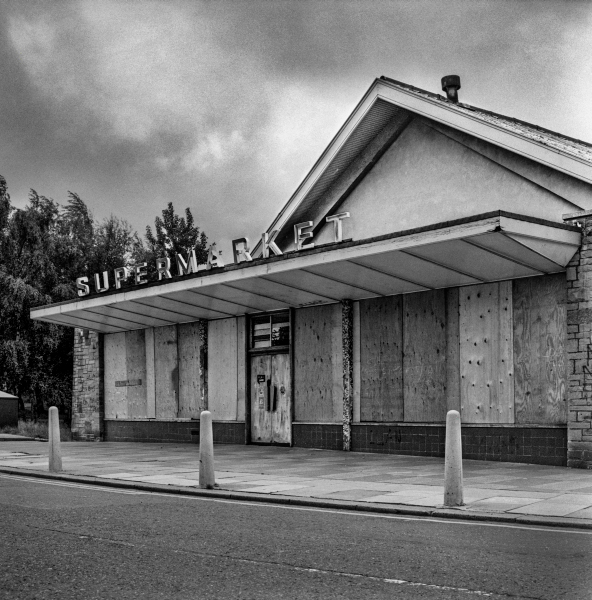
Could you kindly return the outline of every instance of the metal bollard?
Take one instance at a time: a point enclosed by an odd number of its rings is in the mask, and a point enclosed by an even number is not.
[[[446,424],[445,457],[445,476],[444,499],[444,505],[449,507],[460,506],[464,505],[463,496],[463,479],[462,456],[461,425],[460,415],[458,411],[452,410],[447,413]]]
[[[215,484],[214,458],[212,420],[212,416],[210,411],[203,411],[200,415],[200,443],[199,460],[200,464],[199,471],[199,482],[200,488],[213,489]]]
[[[59,418],[58,408],[54,406],[49,409],[48,435],[49,437],[49,472],[58,472],[62,471],[62,463],[60,439]]]

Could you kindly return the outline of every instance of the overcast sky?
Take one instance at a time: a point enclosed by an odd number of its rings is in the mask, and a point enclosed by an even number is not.
[[[290,1],[119,1],[99,0],[47,2],[0,0],[0,174],[7,178],[13,204],[23,207],[31,187],[63,204],[69,189],[80,194],[99,220],[112,213],[129,221],[141,234],[170,200],[180,213],[188,205],[202,229],[230,253],[229,240],[246,234],[255,239],[270,224],[375,78],[382,74],[437,93],[442,75],[459,74],[462,80],[461,101],[510,115],[592,143],[592,2],[446,1],[372,2]]]

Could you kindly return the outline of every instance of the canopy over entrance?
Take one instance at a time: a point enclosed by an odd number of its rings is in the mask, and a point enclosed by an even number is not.
[[[391,295],[540,275],[564,271],[567,264],[579,247],[581,235],[580,228],[497,211],[463,219],[364,240],[336,243],[287,253],[279,256],[202,272],[173,280],[165,280],[106,293],[83,299],[36,308],[31,311],[31,318],[53,323],[111,333],[206,319],[216,319],[273,310]]]

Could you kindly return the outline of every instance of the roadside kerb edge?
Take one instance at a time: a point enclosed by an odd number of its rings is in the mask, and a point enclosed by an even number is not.
[[[391,505],[332,499],[322,499],[295,497],[280,495],[261,494],[254,492],[236,492],[219,489],[212,490],[141,482],[133,482],[121,480],[101,479],[97,477],[30,470],[7,467],[0,467],[0,473],[19,476],[99,486],[169,494],[173,495],[276,504],[340,510],[356,512],[364,512],[462,520],[523,525],[534,525],[552,527],[560,527],[592,530],[592,521],[562,517],[551,517],[531,515],[515,515],[481,512],[471,512],[464,507],[458,509],[444,508],[431,508],[403,505]]]

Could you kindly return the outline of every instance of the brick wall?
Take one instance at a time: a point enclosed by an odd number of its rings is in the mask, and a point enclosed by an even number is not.
[[[72,407],[72,431],[73,439],[84,441],[97,441],[102,439],[103,433],[104,405],[103,380],[103,336],[95,332],[76,328],[74,342],[73,390]]]
[[[568,467],[592,468],[592,294],[592,218],[588,217],[581,220],[583,226],[581,247],[568,266],[567,273],[568,298],[567,311],[568,407]]]

